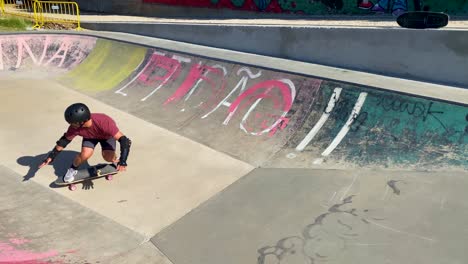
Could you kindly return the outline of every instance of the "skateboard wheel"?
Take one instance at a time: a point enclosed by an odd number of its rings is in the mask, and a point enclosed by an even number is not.
[[[74,184],[70,184],[68,187],[70,191],[75,191],[77,188],[78,187]]]
[[[109,181],[113,179],[113,176],[111,175],[109,175],[105,177],[107,181],[108,180]]]

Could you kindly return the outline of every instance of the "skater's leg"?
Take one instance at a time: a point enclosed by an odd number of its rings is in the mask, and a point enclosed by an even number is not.
[[[114,138],[110,138],[110,139],[104,141],[100,141],[100,142],[102,149],[102,155],[105,161],[115,163],[119,162],[118,161],[115,150],[116,150],[116,141]]]
[[[94,152],[94,148],[97,143],[98,142],[92,141],[94,140],[83,139],[82,147],[81,151],[74,159],[70,167],[65,175],[63,180],[66,182],[70,182],[74,181],[74,179],[78,171],[78,167],[84,163],[92,156]]]

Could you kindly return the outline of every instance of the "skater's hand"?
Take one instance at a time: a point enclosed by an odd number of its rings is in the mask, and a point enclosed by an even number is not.
[[[126,171],[126,167],[128,166],[121,165],[117,165],[117,171],[122,172],[122,171]]]
[[[43,163],[39,165],[39,169],[49,164],[51,164],[49,163],[53,160],[51,158],[47,158]]]

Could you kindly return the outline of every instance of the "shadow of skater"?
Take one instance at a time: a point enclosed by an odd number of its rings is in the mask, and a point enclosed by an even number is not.
[[[92,180],[86,180],[82,182],[82,187],[83,185],[82,189],[84,190],[87,190],[94,189],[94,184]]]
[[[55,175],[58,177],[63,177],[73,161],[73,160],[80,152],[64,150],[56,158],[49,166],[53,166]],[[17,159],[17,163],[23,166],[29,166],[29,170],[27,174],[23,176],[23,182],[29,180],[34,177],[38,170],[39,170],[39,166],[44,160],[47,157],[48,153],[43,153],[45,154],[40,154],[36,156],[27,156],[21,157]],[[79,169],[90,167],[87,161],[81,165]]]

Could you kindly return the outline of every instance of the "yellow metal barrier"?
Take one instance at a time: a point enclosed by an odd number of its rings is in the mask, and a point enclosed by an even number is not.
[[[53,1],[34,1],[34,13],[36,24],[34,27],[37,28],[44,26],[45,22],[75,24],[77,25],[77,30],[81,30],[80,22],[79,5],[75,2]]]
[[[35,21],[35,25],[34,28],[42,28],[46,22],[58,23],[73,24],[77,25],[77,30],[81,30],[79,7],[76,2],[54,1],[23,0],[22,0],[0,0],[0,6],[2,14],[6,14],[14,16],[24,17]]]
[[[24,18],[34,19],[34,2],[37,0],[0,0],[1,9],[3,14],[7,14],[15,16],[26,17]]]

